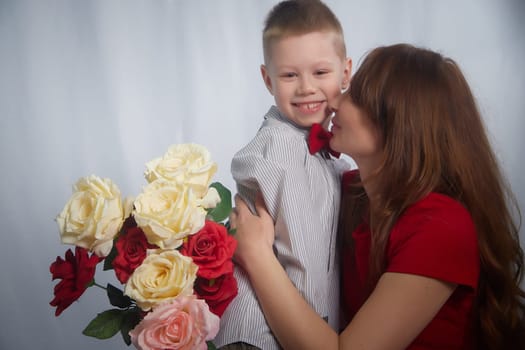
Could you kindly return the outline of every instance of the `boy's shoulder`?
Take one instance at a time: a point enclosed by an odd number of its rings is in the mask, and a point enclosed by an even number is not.
[[[285,123],[266,123],[266,120],[252,139],[243,149],[249,152],[259,152],[267,158],[297,157],[303,158],[305,153],[307,152],[307,142],[304,134],[298,133]]]
[[[234,160],[253,158],[261,162],[268,161],[280,163],[286,163],[290,165],[295,163],[302,164],[307,156],[308,148],[306,138],[307,134],[307,130],[300,130],[288,123],[280,117],[271,113],[273,109],[270,109],[255,136],[243,147],[234,155]]]

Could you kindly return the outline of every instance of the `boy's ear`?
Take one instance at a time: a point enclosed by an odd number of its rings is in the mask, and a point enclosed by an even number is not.
[[[261,65],[260,68],[261,74],[264,82],[267,88],[271,95],[273,95],[273,88],[271,78],[265,65]]]
[[[342,85],[341,87],[342,91],[346,91],[349,87],[351,77],[352,69],[352,59],[348,57],[345,61],[343,75]]]

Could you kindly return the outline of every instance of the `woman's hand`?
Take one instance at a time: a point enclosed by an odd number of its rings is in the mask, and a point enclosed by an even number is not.
[[[258,193],[255,203],[255,208],[258,215],[252,214],[250,210],[242,198],[238,195],[235,196],[235,207],[230,216],[230,227],[236,230],[234,236],[237,241],[237,248],[233,258],[246,270],[249,264],[252,264],[258,258],[269,252],[273,254],[274,230],[274,224],[272,218],[268,212],[264,203],[262,196]]]
[[[238,243],[234,257],[236,261],[246,272],[267,321],[281,345],[285,349],[337,349],[337,335],[329,326],[311,307],[303,298],[290,280],[286,272],[274,253],[273,246],[275,233],[273,219],[266,209],[262,196],[259,193],[254,204],[257,215],[253,214],[240,196],[235,196],[235,208],[230,216],[230,228],[237,230],[234,235]]]

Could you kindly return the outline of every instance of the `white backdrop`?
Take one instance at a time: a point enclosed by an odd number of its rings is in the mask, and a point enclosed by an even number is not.
[[[1,349],[125,349],[119,334],[107,342],[82,336],[80,332],[97,313],[109,308],[103,290],[92,288],[57,319],[50,305],[54,283],[50,279],[49,264],[69,247],[60,244],[55,218],[71,194],[71,186],[79,177],[92,174],[113,178],[125,195],[137,195],[145,182],[142,176],[145,162],[160,155],[173,143],[196,142],[208,147],[220,167],[216,179],[233,189],[229,166],[232,154],[253,136],[272,100],[264,87],[259,71],[262,55],[260,35],[265,14],[277,1],[263,0],[0,0],[0,158],[2,171],[0,213],[3,237],[0,253]],[[456,59],[464,71],[477,97],[495,148],[521,206],[525,212],[525,183],[522,177],[525,122],[525,76],[523,65],[525,54],[525,28],[521,21],[525,16],[525,2],[518,0],[398,0],[326,0],[343,23],[349,53],[356,66],[364,53],[374,46],[402,42],[430,47]],[[114,282],[110,273],[107,280]]]

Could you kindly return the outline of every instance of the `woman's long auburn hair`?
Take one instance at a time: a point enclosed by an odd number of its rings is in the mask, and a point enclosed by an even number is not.
[[[432,51],[403,44],[376,48],[369,53],[352,79],[348,94],[355,104],[363,110],[380,132],[384,146],[382,164],[372,176],[376,195],[370,200],[366,195],[359,178],[344,192],[340,220],[340,231],[345,242],[351,242],[351,233],[367,214],[370,221],[372,238],[369,285],[372,289],[385,269],[385,254],[391,228],[407,208],[431,192],[442,193],[462,203],[470,212],[477,231],[480,260],[480,275],[474,313],[474,333],[480,349],[525,349],[524,303],[525,293],[520,287],[523,276],[524,255],[519,240],[520,213],[515,199],[503,177],[495,155],[491,148],[476,102],[466,80],[455,62]]]

